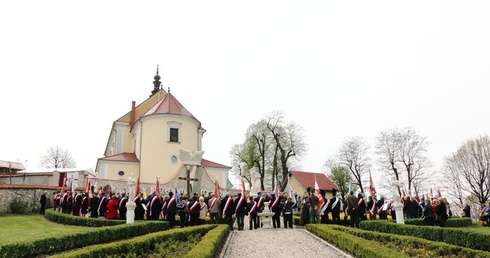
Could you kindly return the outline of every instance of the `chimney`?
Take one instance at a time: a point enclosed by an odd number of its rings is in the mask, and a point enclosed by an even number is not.
[[[135,122],[135,101],[132,101],[131,111],[130,116],[130,128],[132,128]]]

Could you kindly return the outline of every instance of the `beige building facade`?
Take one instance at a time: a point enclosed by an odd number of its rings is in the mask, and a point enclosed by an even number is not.
[[[154,186],[159,179],[161,190],[178,188],[181,192],[185,192],[187,185],[187,181],[182,179],[187,177],[187,170],[180,158],[179,152],[183,149],[191,151],[205,151],[202,145],[203,136],[206,131],[202,126],[200,121],[196,118],[177,100],[173,94],[162,89],[158,69],[154,79],[154,88],[149,98],[137,106],[133,100],[130,110],[114,122],[109,134],[108,140],[103,156],[98,159],[96,167],[97,178],[94,180],[113,181],[123,185],[131,175],[140,180],[141,184],[148,186],[145,191],[150,192],[155,190]],[[190,167],[191,186],[192,192],[208,192],[213,190],[215,179],[220,185],[224,190],[228,183],[228,173],[231,167],[207,160],[205,154],[198,166]]]

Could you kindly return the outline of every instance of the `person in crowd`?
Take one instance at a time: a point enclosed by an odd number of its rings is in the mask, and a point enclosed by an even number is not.
[[[46,207],[47,201],[46,193],[44,190],[40,198],[40,209],[39,214],[45,214]]]
[[[58,191],[54,194],[54,210],[60,212],[61,210],[61,193],[62,192]]]
[[[256,229],[259,227],[259,224],[257,219],[258,215],[257,216],[258,212],[257,203],[252,196],[249,196],[249,200],[246,206],[246,208],[249,220],[249,230]]]
[[[183,194],[176,206],[178,215],[179,215],[180,221],[180,227],[183,228],[187,226],[188,224],[188,215],[187,211],[188,199],[187,195]]]
[[[461,210],[461,215],[462,217],[466,217],[470,218],[471,216],[471,209],[468,203],[465,203],[465,204]]]
[[[385,196],[381,196],[380,200],[376,203],[376,206],[378,211],[379,219],[381,219],[386,220],[388,215],[389,206],[389,202],[387,198]]]
[[[347,209],[346,209],[350,217],[350,226],[353,227],[357,226],[358,214],[357,209],[358,211],[357,205],[358,207],[358,199],[354,196],[354,192],[352,191],[350,191],[350,192],[346,199]]]
[[[218,221],[220,216],[220,209],[219,209],[221,201],[218,195],[216,197],[214,193],[211,193],[211,197],[208,202],[208,205],[210,217],[210,222],[213,224],[217,224]]]
[[[75,216],[80,216],[82,203],[83,198],[82,194],[78,191],[76,191],[76,192],[73,204],[73,209],[72,214]]]
[[[160,218],[161,211],[162,207],[162,200],[160,194],[154,191],[153,196],[149,204],[148,210],[150,211],[149,218],[151,220],[159,220]]]
[[[198,194],[196,193],[194,193],[192,198],[188,204],[188,208],[190,220],[190,225],[192,226],[199,225],[199,220],[200,208]]]
[[[337,197],[337,191],[336,189],[332,189],[332,197],[329,201],[329,208],[328,208],[331,212],[333,221],[338,224],[339,222],[340,224],[340,214],[341,202],[340,198]]]
[[[244,230],[244,218],[247,213],[246,206],[246,200],[242,200],[242,194],[240,193],[239,192],[235,201],[235,214],[237,222],[238,229],[239,231]]]
[[[138,192],[134,199],[133,200],[135,204],[135,208],[134,212],[135,214],[135,220],[144,220],[145,210],[144,204],[146,206],[144,199],[141,192]]]
[[[231,194],[228,194],[222,199],[220,208],[222,212],[222,215],[226,222],[230,227],[230,228],[233,232],[233,219],[232,217],[235,211],[234,203],[233,198]]]
[[[199,197],[200,212],[199,213],[199,223],[200,225],[204,225],[206,222],[206,218],[208,211],[208,207],[203,196]]]
[[[436,216],[435,223],[437,226],[444,227],[446,226],[446,222],[448,218],[447,207],[443,197],[439,197],[438,202],[436,209]]]
[[[430,199],[425,199],[424,202],[425,202],[423,216],[425,225],[432,226],[434,225],[435,221],[435,212],[430,202]]]
[[[355,227],[359,227],[359,223],[361,220],[365,220],[367,219],[366,214],[366,203],[362,194],[363,193],[358,193],[357,198],[358,198],[357,207],[357,218],[355,222]]]
[[[320,223],[325,224],[327,224],[328,223],[330,210],[329,199],[328,199],[323,195],[322,196],[319,198],[323,198],[323,205],[324,206],[320,207],[319,213],[320,217]],[[322,191],[322,195],[323,193]]]
[[[302,199],[300,195],[295,194],[297,211],[300,212],[301,212],[302,204]]]
[[[310,192],[309,198],[310,208],[309,216],[310,220],[310,223],[319,223],[320,221],[318,220],[319,210],[318,211],[319,197],[314,194],[314,190],[313,188]]]
[[[98,218],[98,209],[100,200],[99,198],[99,194],[96,192],[94,192],[90,202],[90,217],[93,218]]]
[[[98,211],[100,217],[105,217],[106,215],[107,209],[107,205],[109,201],[110,197],[110,196],[103,193],[102,194],[102,195],[99,202]]]
[[[161,203],[162,208],[161,211],[161,216],[160,216],[162,220],[164,220],[168,221],[168,216],[167,218],[168,212],[168,204],[170,200],[169,194],[165,193]]]
[[[480,226],[484,227],[485,226],[490,226],[490,201],[486,207],[485,204],[482,204],[482,208],[480,212],[480,216],[479,218],[480,222]]]
[[[369,219],[371,220],[375,220],[376,218],[377,211],[376,206],[376,202],[373,196],[369,196],[368,199],[367,205],[366,207],[369,214]]]
[[[107,208],[106,219],[117,219],[119,216],[118,211],[118,207],[117,196],[115,195],[114,194],[107,204]]]
[[[167,215],[167,219],[169,223],[170,227],[170,228],[174,228],[176,223],[175,224],[175,220],[177,209],[177,200],[174,196],[174,193],[170,191],[168,194],[169,198],[166,205]]]
[[[89,206],[90,202],[89,204],[90,199],[89,198],[89,194],[86,192],[83,193],[81,208],[80,212],[82,217],[86,217],[86,216],[88,212]]]
[[[120,195],[119,206],[119,219],[126,220],[126,217],[127,209],[126,205],[128,201],[125,193],[123,193]]]
[[[272,220],[273,228],[280,228],[280,218],[282,210],[281,201],[281,197],[279,193],[279,196],[275,196],[275,192],[272,192],[271,195],[271,199],[269,203],[269,210],[273,212],[275,214],[272,216]]]
[[[288,227],[292,229],[293,227],[293,211],[296,206],[296,202],[293,201],[291,196],[289,196],[284,203],[283,208],[283,214],[284,228],[288,228]]]
[[[259,217],[258,213],[262,213],[265,207],[265,199],[262,195],[262,192],[258,192],[257,195],[257,196],[254,200],[257,204],[257,211],[256,222],[253,223],[255,223],[259,226],[257,227],[262,227],[263,224],[262,223],[260,220],[260,215]]]
[[[300,217],[300,225],[304,225],[310,222],[310,213],[309,215],[310,208],[309,197],[309,193],[305,193],[305,194],[302,201],[302,205]]]
[[[408,219],[412,219],[417,217],[419,206],[417,202],[414,197],[407,196],[403,204],[403,211]]]

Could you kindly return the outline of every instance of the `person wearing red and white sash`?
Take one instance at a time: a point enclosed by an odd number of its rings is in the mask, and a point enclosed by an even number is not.
[[[83,198],[80,192],[76,192],[76,193],[73,204],[73,210],[72,212],[74,216],[80,216],[80,212]]]
[[[169,191],[168,195],[170,199],[167,203],[167,218],[169,222],[170,226],[170,228],[174,228],[175,226],[175,218],[177,210],[177,201],[175,196],[173,192]]]
[[[359,225],[359,221],[368,219],[366,217],[366,203],[362,194],[363,193],[358,193],[357,215],[356,227],[360,226]]]
[[[196,192],[194,194],[191,200],[188,204],[188,207],[190,219],[190,226],[199,225],[199,219],[200,209],[198,197]]]
[[[231,231],[233,231],[233,220],[232,215],[233,215],[235,211],[234,202],[232,197],[231,194],[229,194],[223,198],[221,202],[221,207],[220,207],[222,211],[222,215],[226,222],[230,227]]]
[[[257,202],[254,200],[252,196],[249,197],[249,201],[247,204],[247,209],[249,221],[249,230],[256,229],[259,227],[259,222],[257,218],[258,210]]]
[[[80,212],[79,212],[81,217],[85,217],[88,211],[89,203],[89,196],[88,192],[86,192],[83,194],[82,203],[80,208]]]
[[[262,195],[262,192],[259,192],[257,193],[258,197],[256,197],[254,201],[257,203],[257,212],[260,213],[264,210],[265,206],[265,199]],[[258,216],[256,217],[257,223],[260,227],[262,227],[262,223],[260,221],[260,217]]]
[[[242,193],[238,193],[237,197],[235,201],[235,213],[237,222],[238,230],[244,230],[244,218],[247,211],[246,210],[246,201],[243,197],[242,199]]]
[[[150,212],[149,214],[150,220],[158,220],[160,217],[160,213],[162,206],[161,201],[161,197],[159,193],[155,192],[154,193],[150,203],[149,208],[148,208]]]
[[[128,201],[125,193],[122,193],[121,196],[122,196],[120,200],[119,201],[119,208],[118,206],[119,212],[119,218],[123,220],[126,220],[127,206],[126,208],[127,201]]]
[[[200,211],[199,214],[199,224],[203,225],[204,224],[206,223],[206,216],[208,211],[208,207],[204,200],[204,197],[202,196],[200,197],[199,198]]]
[[[367,209],[369,213],[370,220],[375,220],[376,218],[377,211],[376,208],[376,200],[372,197],[374,196],[369,196],[368,199],[367,205]]]
[[[208,204],[210,216],[210,220],[212,224],[217,224],[217,220],[219,219],[220,213],[220,205],[221,201],[219,197],[220,196],[215,196],[215,193],[211,193],[211,198],[209,201],[209,206]]]
[[[133,201],[134,201],[135,205],[135,209],[134,211],[135,215],[134,219],[137,220],[144,220],[145,208],[144,210],[143,204],[145,204],[144,198],[142,196],[141,192],[138,192]]]
[[[380,200],[378,200],[377,205],[378,212],[379,218],[380,219],[387,219],[388,212],[389,206],[389,202],[386,196],[381,196]]]

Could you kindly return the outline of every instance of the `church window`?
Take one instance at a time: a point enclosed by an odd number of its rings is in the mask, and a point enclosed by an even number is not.
[[[172,121],[167,123],[168,141],[177,143],[180,142],[180,129],[182,124],[178,122],[174,121]]]
[[[170,128],[170,142],[179,142],[179,130],[176,128]]]

